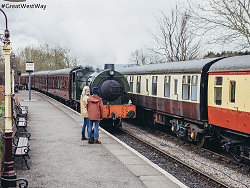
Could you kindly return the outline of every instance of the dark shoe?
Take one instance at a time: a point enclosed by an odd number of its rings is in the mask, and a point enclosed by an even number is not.
[[[82,132],[82,136],[81,140],[87,140],[86,136],[85,138],[85,133]]]
[[[94,143],[96,144],[100,144],[102,143],[98,140],[94,140]]]
[[[93,140],[91,143],[91,141],[88,137],[87,141],[88,139],[88,144],[94,144]]]

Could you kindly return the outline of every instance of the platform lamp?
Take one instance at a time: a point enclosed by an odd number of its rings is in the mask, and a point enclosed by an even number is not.
[[[16,173],[14,170],[14,163],[12,157],[12,122],[11,101],[11,76],[10,71],[11,73],[10,66],[10,55],[11,49],[10,42],[9,38],[10,34],[8,30],[7,19],[7,17],[5,13],[1,8],[0,10],[3,14],[5,18],[5,28],[4,35],[2,39],[2,40],[4,44],[3,51],[4,49],[5,65],[5,128],[4,132],[5,144],[4,161],[3,165],[4,167],[3,172],[1,178],[1,183],[2,187],[8,187],[15,186],[16,182],[8,183],[10,182],[2,179],[16,179]]]

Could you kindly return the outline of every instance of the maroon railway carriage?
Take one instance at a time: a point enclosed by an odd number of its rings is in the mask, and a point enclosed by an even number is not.
[[[20,77],[20,85],[22,89],[28,89],[29,78],[29,74],[27,72],[26,74],[22,74]]]
[[[32,88],[38,90],[43,91],[41,92],[47,93],[48,89],[47,91],[48,87],[47,89],[47,76],[50,71],[42,71],[38,72],[32,73],[31,79],[32,78],[34,82],[34,83]]]
[[[140,122],[144,122],[144,124],[152,124],[156,123],[171,126],[172,130],[180,137],[192,140],[202,145],[204,142],[205,135],[203,127],[207,122],[208,118],[207,107],[207,81],[208,77],[207,72],[212,64],[221,59],[219,58],[213,58],[211,59],[194,60],[183,62],[177,62],[158,64],[154,64],[121,68],[118,71],[125,75],[130,85],[130,92],[128,92],[128,98],[131,98],[133,104],[137,105],[137,117]]]
[[[48,93],[59,97],[65,100],[69,101],[70,99],[71,94],[70,93],[70,77],[71,74],[69,73],[73,70],[70,68],[66,69],[64,69],[52,71],[49,72],[47,77],[48,81],[47,80]]]

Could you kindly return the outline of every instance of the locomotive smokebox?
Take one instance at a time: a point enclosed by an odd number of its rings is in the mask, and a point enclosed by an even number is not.
[[[114,64],[105,64],[104,66],[104,70],[114,70]]]

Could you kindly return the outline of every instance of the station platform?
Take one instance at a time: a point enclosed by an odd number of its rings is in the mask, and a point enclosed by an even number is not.
[[[42,187],[79,188],[84,187],[99,188],[103,187],[114,188],[125,188],[129,187],[134,188],[141,188],[145,187],[156,188],[166,188],[187,187],[168,173],[113,136],[101,128],[99,132],[101,144],[88,144],[86,140],[84,141],[81,140],[81,128],[83,120],[79,113],[76,112],[66,106],[51,98],[36,91],[32,91],[32,100],[28,102],[28,91],[20,91],[16,95],[22,105],[28,106],[29,110],[28,117],[28,130],[31,134],[31,138],[29,142],[30,146],[30,155],[31,159],[28,159],[30,170],[27,169],[22,158],[17,158],[14,160],[17,177],[22,177],[27,179],[29,183],[29,188]]]

